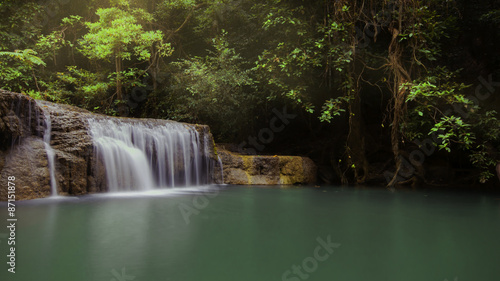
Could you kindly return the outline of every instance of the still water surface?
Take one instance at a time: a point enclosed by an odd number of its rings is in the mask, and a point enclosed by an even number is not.
[[[465,193],[355,189],[331,187],[327,189],[305,188],[280,189],[276,187],[260,188],[225,186],[217,193],[201,193],[195,189],[185,189],[181,192],[119,196],[86,196],[73,199],[49,199],[19,202],[17,207],[16,252],[16,274],[7,273],[7,250],[5,225],[0,232],[0,259],[1,263],[0,280],[47,281],[263,281],[283,280],[358,281],[456,281],[500,280],[500,196]],[[1,202],[0,220],[6,225],[6,204]]]

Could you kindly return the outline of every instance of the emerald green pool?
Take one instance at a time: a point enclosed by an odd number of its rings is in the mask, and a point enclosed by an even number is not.
[[[7,272],[7,205],[0,202],[2,227],[0,231],[0,259],[1,263],[0,280],[53,281],[249,281],[298,280],[391,281],[456,281],[500,280],[500,196],[469,193],[410,191],[396,191],[332,187],[328,188],[299,188],[212,186],[212,192],[202,194],[201,189],[180,189],[154,193],[135,193],[122,196],[93,195],[76,198],[33,200],[17,203],[16,252],[16,274]]]

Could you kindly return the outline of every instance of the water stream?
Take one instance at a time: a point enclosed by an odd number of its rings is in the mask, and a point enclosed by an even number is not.
[[[141,120],[140,122],[131,120],[125,121],[118,119],[89,119],[90,131],[93,139],[97,161],[101,161],[105,169],[108,189],[112,192],[145,190],[164,187],[197,186],[209,183],[209,170],[210,162],[207,156],[208,145],[207,140],[203,142],[205,147],[202,148],[198,131],[194,128],[183,124],[174,122],[159,124],[154,121]]]
[[[223,184],[224,184],[223,168],[223,164],[221,159],[219,155],[217,158],[218,158],[218,164],[220,171],[220,183]]]
[[[56,177],[55,179],[55,153],[53,149],[50,144],[51,138],[52,128],[52,124],[50,114],[47,109],[43,111],[45,126],[43,137],[44,144],[47,156],[48,166],[50,178],[51,196],[58,196]],[[40,103],[39,106],[40,108],[44,108]],[[31,115],[29,118],[31,119]]]

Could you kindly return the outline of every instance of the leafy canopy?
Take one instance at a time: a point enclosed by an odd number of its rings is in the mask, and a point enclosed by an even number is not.
[[[141,61],[146,61],[151,59],[152,55],[152,48],[155,47],[159,50],[161,55],[166,56],[170,54],[172,50],[169,43],[163,43],[163,34],[160,30],[148,31],[144,30],[143,26],[140,22],[148,23],[153,21],[152,16],[141,9],[134,9],[115,7],[110,8],[99,8],[96,13],[99,17],[99,21],[95,22],[85,22],[85,25],[89,28],[89,32],[79,41],[81,52],[90,59],[95,59],[108,60],[112,57],[127,60],[131,60],[132,56]]]

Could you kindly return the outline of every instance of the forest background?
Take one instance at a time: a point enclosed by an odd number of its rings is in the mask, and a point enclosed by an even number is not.
[[[3,0],[0,5],[0,87],[36,98],[75,105],[94,112],[117,116],[157,118],[210,125],[217,143],[233,143],[233,148],[241,153],[309,155],[319,166],[320,177],[325,183],[340,184],[487,186],[499,185],[494,169],[500,160],[500,122],[497,110],[500,106],[500,1],[496,0],[288,0],[170,0],[51,0],[47,1]]]

